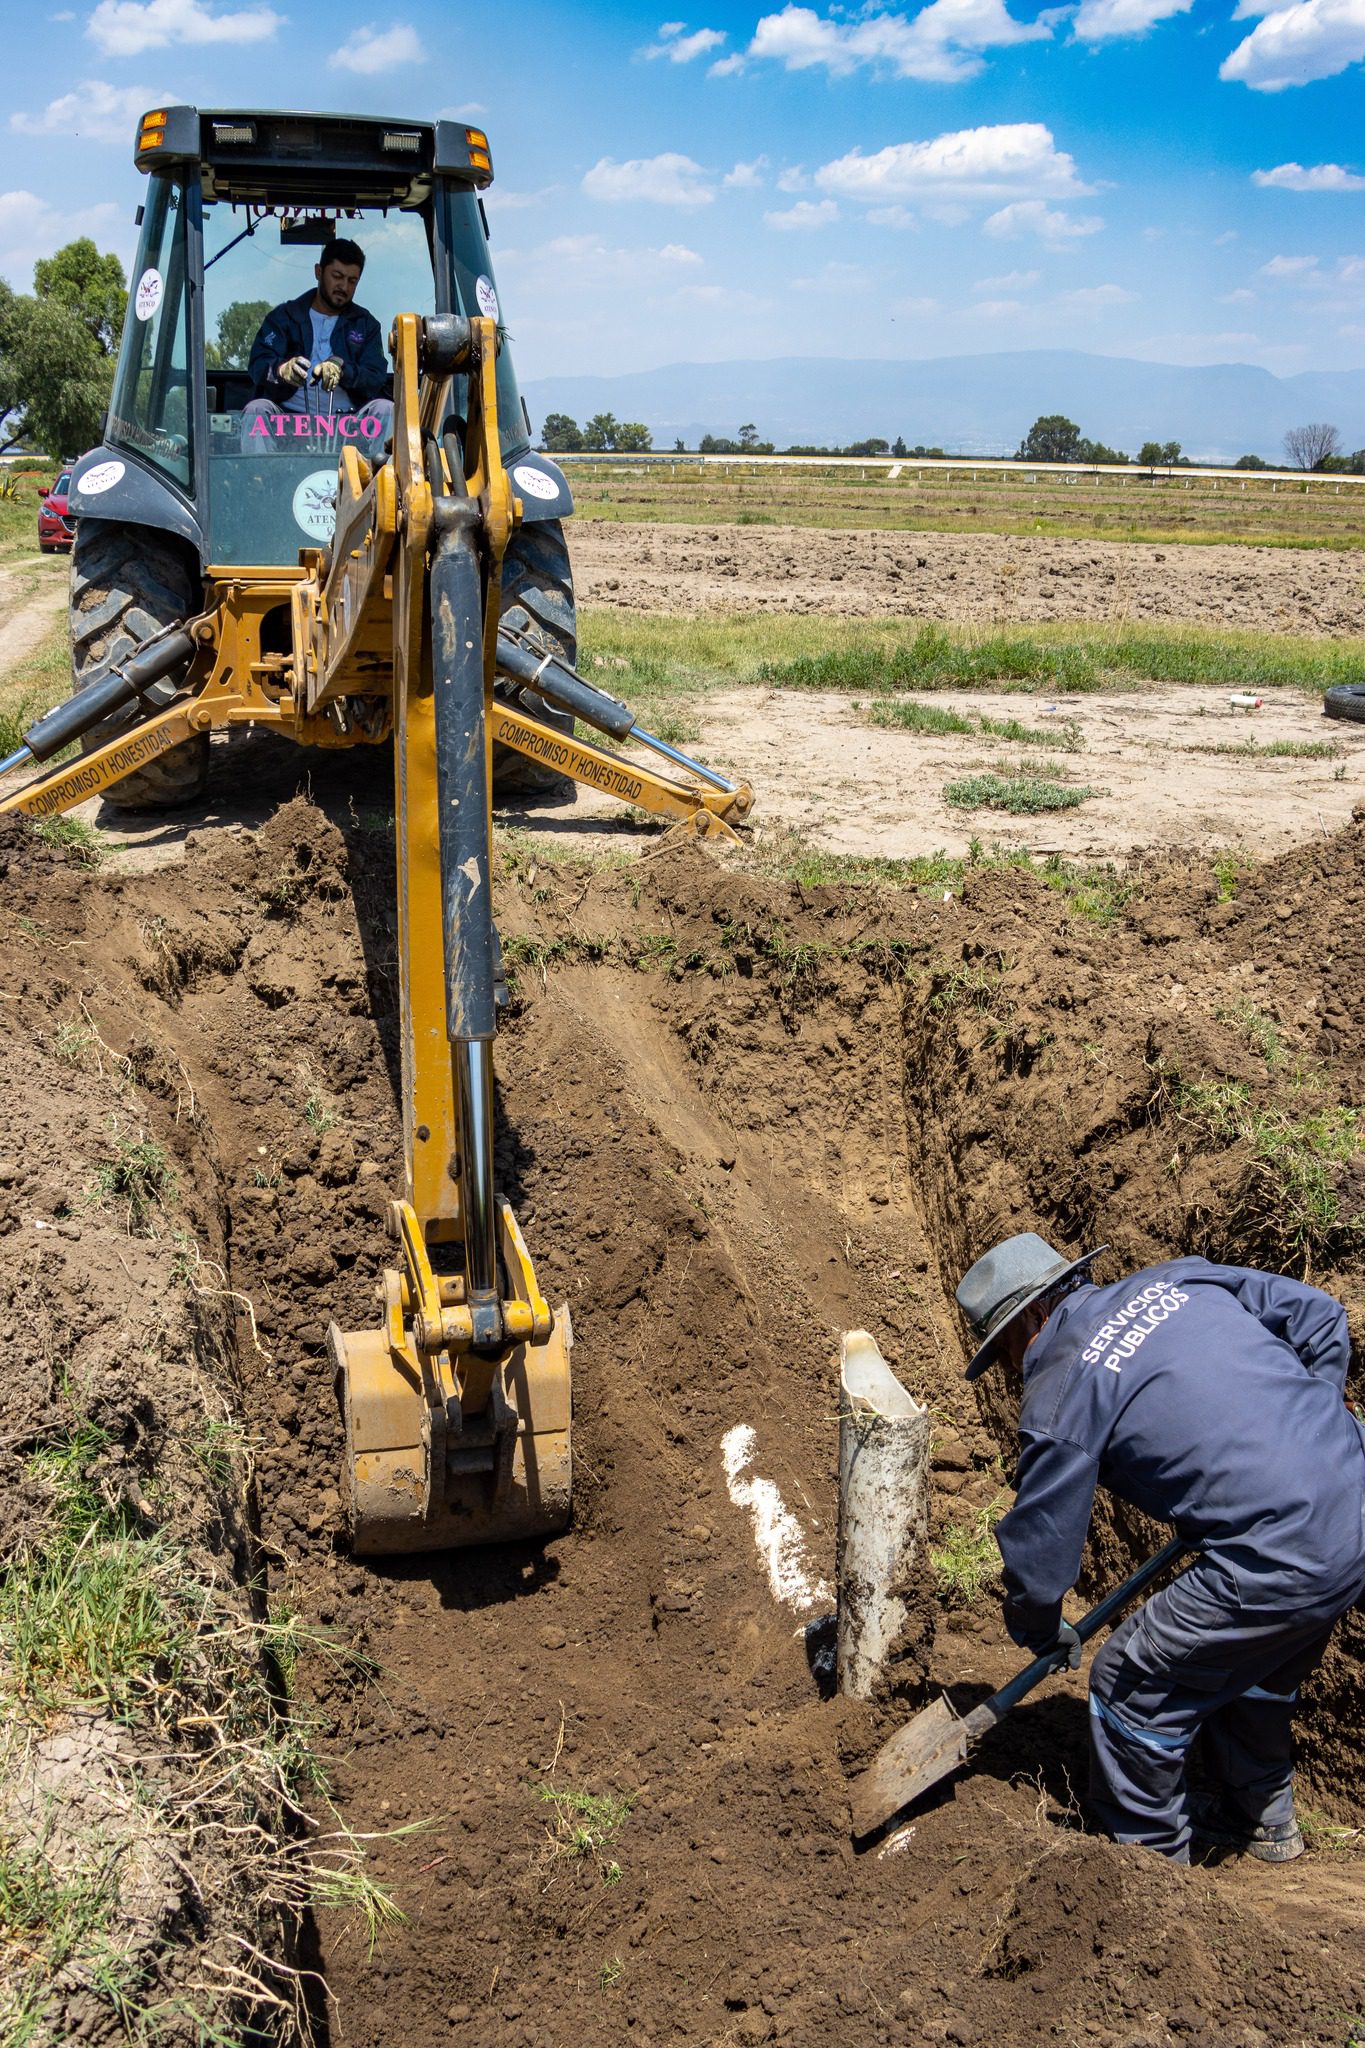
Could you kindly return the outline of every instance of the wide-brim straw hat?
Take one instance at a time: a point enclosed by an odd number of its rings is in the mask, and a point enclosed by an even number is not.
[[[1034,1232],[1013,1235],[978,1259],[961,1279],[955,1295],[979,1345],[966,1370],[965,1377],[973,1380],[994,1361],[1000,1338],[1010,1323],[1040,1296],[1109,1248],[1104,1244],[1072,1260]]]

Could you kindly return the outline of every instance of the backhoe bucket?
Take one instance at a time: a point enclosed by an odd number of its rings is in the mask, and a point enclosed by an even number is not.
[[[570,1387],[571,1328],[567,1306],[558,1311],[546,1339],[512,1345],[496,1363],[485,1412],[462,1416],[448,1353],[428,1359],[408,1342],[394,1343],[396,1302],[390,1302],[383,1329],[344,1333],[334,1323],[327,1334],[345,1416],[347,1509],[352,1549],[359,1556],[381,1556],[547,1536],[567,1526],[571,1508]]]

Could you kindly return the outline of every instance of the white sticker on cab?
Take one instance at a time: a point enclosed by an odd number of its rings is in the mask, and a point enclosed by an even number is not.
[[[550,501],[559,495],[559,487],[555,480],[529,465],[524,464],[514,467],[512,474],[516,488],[522,493],[541,500]]]
[[[163,293],[163,282],[160,272],[155,268],[149,268],[142,274],[135,291],[135,314],[140,323],[150,320],[159,308]]]
[[[111,489],[121,481],[125,474],[126,466],[123,462],[114,460],[95,465],[76,479],[76,489],[84,496],[99,495]]]
[[[476,301],[483,316],[497,322],[499,315],[499,305],[496,290],[491,279],[486,275],[480,275],[476,282],[475,291]]]

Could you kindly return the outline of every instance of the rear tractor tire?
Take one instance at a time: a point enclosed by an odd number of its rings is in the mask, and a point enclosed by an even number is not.
[[[75,693],[93,686],[162,628],[197,613],[203,600],[197,566],[185,551],[152,528],[82,520],[73,549],[70,609],[71,653]],[[106,792],[105,801],[117,808],[169,810],[200,799],[208,782],[209,737],[206,732],[183,742],[120,780]],[[106,743],[134,720],[125,716],[106,721],[80,741],[86,753]],[[180,678],[174,676],[154,689],[153,697],[167,695]]]
[[[562,658],[573,668],[577,659],[576,617],[571,564],[561,521],[551,520],[523,524],[514,533],[504,558],[501,595],[501,620],[544,652]],[[571,778],[497,743],[493,753],[493,787],[495,798],[514,798],[528,793],[567,798],[576,787]],[[497,697],[571,739],[575,729],[572,715],[550,707],[538,693],[502,678],[496,685]]]

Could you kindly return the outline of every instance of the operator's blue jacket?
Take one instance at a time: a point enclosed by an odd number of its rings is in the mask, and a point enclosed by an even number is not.
[[[1084,1286],[1062,1300],[1025,1353],[1016,1502],[995,1530],[1005,1565],[1005,1620],[1015,1641],[1040,1650],[1055,1641],[1063,1596],[1077,1578],[1097,1483],[1163,1522],[1226,1567],[1244,1611],[1333,1615],[1365,1578],[1365,1431],[1342,1400],[1351,1353],[1345,1310],[1327,1294],[1291,1279],[1187,1257],[1157,1265],[1109,1287]]]
[[[298,297],[274,307],[261,324],[252,347],[249,363],[254,398],[268,398],[279,404],[296,395],[296,388],[279,382],[273,374],[279,364],[301,354],[308,359],[313,349],[313,330],[309,312],[316,292],[311,288]],[[343,313],[337,315],[332,337],[332,351],[343,367],[340,383],[356,408],[387,392],[389,374],[378,320],[365,308],[354,303]]]

